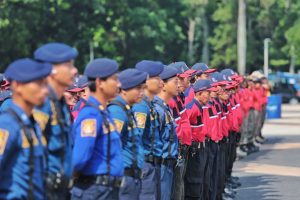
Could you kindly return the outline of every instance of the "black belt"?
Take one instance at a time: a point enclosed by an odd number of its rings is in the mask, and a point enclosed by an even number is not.
[[[201,149],[205,148],[205,142],[192,142],[192,147],[197,149]]]
[[[177,162],[178,161],[174,158],[163,158],[162,161],[162,165],[168,166],[169,167],[173,167],[171,168],[175,167],[175,166]]]
[[[142,175],[142,171],[140,169],[136,168],[125,168],[124,171],[124,175],[127,176],[139,179],[141,179]]]
[[[145,162],[152,163],[150,164],[157,165],[161,165],[162,159],[163,158],[151,155],[146,155],[145,158]]]
[[[190,146],[188,145],[183,144],[179,144],[178,157],[179,159],[181,157],[186,158],[187,157]]]
[[[76,183],[93,184],[98,184],[104,186],[108,186],[118,188],[120,187],[122,182],[122,178],[121,177],[117,177],[106,175],[97,175],[93,176],[79,175],[77,179],[76,177],[74,181],[76,185]]]
[[[222,140],[222,143],[228,143],[229,142],[229,138],[224,136]]]

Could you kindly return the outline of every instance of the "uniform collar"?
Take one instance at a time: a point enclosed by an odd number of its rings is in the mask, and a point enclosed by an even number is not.
[[[114,98],[125,106],[129,106],[127,102],[119,95],[116,96],[118,97]]]
[[[98,106],[102,104],[95,98],[96,97],[90,96],[87,101],[94,104]]]
[[[168,106],[167,105],[163,100],[163,98],[162,100],[159,96],[155,96],[154,99],[156,101],[164,105],[164,106]]]
[[[17,115],[20,116],[20,117],[24,123],[26,125],[30,125],[32,124],[30,119],[26,114],[23,109],[13,102],[12,101],[11,109],[16,112]]]

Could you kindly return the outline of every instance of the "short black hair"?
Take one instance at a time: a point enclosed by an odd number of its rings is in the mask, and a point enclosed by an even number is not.
[[[96,83],[95,82],[97,78],[94,78],[88,77],[88,88],[89,88],[91,92],[96,92]],[[106,78],[99,78],[100,80],[105,81],[106,81],[108,77],[104,77]]]

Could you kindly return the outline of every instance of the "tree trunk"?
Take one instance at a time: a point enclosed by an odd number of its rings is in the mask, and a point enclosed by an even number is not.
[[[203,43],[202,54],[202,58],[201,62],[207,63],[208,65],[209,59],[209,41],[208,43],[209,31],[208,20],[205,14],[203,16]]]
[[[294,46],[292,46],[290,52],[290,60],[289,73],[295,73],[295,63],[296,59],[295,52],[294,53],[295,49]]]
[[[189,23],[188,36],[188,60],[191,65],[194,61],[194,42],[195,32],[196,20],[194,19],[189,19]]]
[[[246,29],[246,5],[245,0],[239,0],[238,15],[237,39],[237,43],[238,49],[237,47],[238,63],[238,72],[241,74],[245,74],[246,70],[246,50],[247,46]]]
[[[94,49],[93,42],[92,39],[89,43],[89,51],[90,61],[94,59]]]

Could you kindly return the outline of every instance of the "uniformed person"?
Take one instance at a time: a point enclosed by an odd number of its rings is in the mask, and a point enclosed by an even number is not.
[[[10,106],[12,103],[12,98],[11,100],[12,93],[10,89],[9,88],[10,83],[6,79],[3,74],[0,74],[0,111],[3,111],[10,107]]]
[[[142,170],[144,162],[144,153],[142,139],[142,132],[138,129],[137,125],[137,121],[142,119],[137,118],[140,116],[134,116],[131,106],[136,103],[139,103],[143,98],[145,82],[146,82],[148,74],[140,71],[136,69],[126,69],[119,74],[119,80],[121,84],[121,90],[119,95],[115,99],[110,102],[108,109],[114,121],[118,131],[121,136],[122,146],[122,154],[124,162],[124,183],[120,189],[119,194],[119,198],[122,200],[138,200],[140,195],[141,187],[141,180]]]
[[[86,76],[85,75],[81,75],[78,80],[78,87],[82,89],[79,100],[76,104],[71,111],[71,113],[74,121],[76,119],[79,112],[82,109],[90,95],[90,91],[88,85],[88,80]]]
[[[0,116],[0,199],[45,199],[44,170],[44,148],[42,142],[42,134],[40,128],[33,118],[32,113],[34,107],[43,103],[48,93],[46,78],[51,72],[52,65],[39,63],[31,59],[27,58],[18,60],[9,65],[5,72],[5,76],[10,80],[13,93],[11,106],[4,112]]]
[[[117,129],[111,116],[107,109],[108,102],[116,96],[119,90],[120,84],[117,75],[118,67],[117,63],[113,60],[105,58],[100,58],[91,61],[86,67],[84,73],[88,77],[91,94],[84,107],[81,109],[73,126],[74,145],[73,150],[73,158],[72,162],[76,176],[74,182],[74,186],[71,191],[72,195],[72,199],[91,199],[104,200],[108,199],[115,200],[119,199],[119,191],[123,174],[123,163],[121,142],[120,135],[117,131]]]
[[[209,91],[211,88],[210,82],[207,80],[197,80],[193,86],[195,92],[195,96],[194,100],[187,105],[188,113],[191,126],[192,130],[192,144],[191,149],[189,152],[189,158],[186,171],[185,184],[185,188],[186,190],[185,195],[185,199],[201,199],[205,196],[204,192],[204,180],[208,173],[207,171],[208,161],[208,150],[206,146],[206,137],[210,129],[209,124],[203,122],[207,122],[207,119],[203,119],[208,116],[206,116],[203,110],[209,100]]]
[[[72,173],[71,158],[72,160],[71,148],[72,144],[71,129],[71,118],[68,106],[65,102],[63,95],[65,91],[73,82],[77,70],[74,66],[74,60],[78,54],[77,50],[63,43],[48,43],[37,49],[34,53],[34,58],[41,62],[51,63],[53,66],[52,74],[48,77],[49,91],[49,96],[42,106],[38,107],[34,112],[34,116],[40,125],[47,142],[46,163],[47,179],[46,179],[48,199],[63,199],[69,193],[68,188]]]
[[[83,92],[83,90],[78,84],[78,80],[75,80],[72,85],[67,88],[67,89],[64,93],[65,100],[67,105],[69,106],[69,110],[72,111],[74,107],[78,102],[80,100],[81,92]],[[73,120],[73,115],[72,117],[72,122]]]
[[[214,72],[217,70],[213,68],[209,68],[205,63],[197,63],[192,66],[192,69],[197,70],[196,75],[196,80],[203,79],[209,79],[209,74]]]
[[[190,146],[192,142],[192,134],[190,125],[188,117],[184,103],[185,98],[183,93],[188,86],[189,86],[191,74],[188,72],[191,71],[184,62],[180,61],[180,62],[171,63],[169,66],[173,67],[178,70],[179,88],[179,93],[176,97],[171,98],[168,104],[172,111],[175,121],[176,125],[176,131],[178,138],[179,142],[178,155],[177,163],[176,163],[174,176],[173,183],[173,188],[172,199],[177,200],[184,200],[184,178],[186,170],[186,166],[188,159],[187,155]]]
[[[162,123],[161,137],[163,145],[162,150],[161,180],[161,198],[159,199],[165,200],[170,199],[172,194],[172,187],[174,171],[174,168],[177,162],[178,150],[178,140],[176,132],[176,126],[172,112],[168,105],[169,100],[175,96],[177,96],[179,91],[178,87],[179,81],[177,76],[178,70],[170,66],[166,66],[160,76],[163,82],[163,87],[161,91],[154,99],[155,106],[158,112],[160,119]]]
[[[148,73],[149,77],[146,81],[145,95],[140,103],[134,104],[132,108],[135,114],[137,121],[137,126],[140,130],[143,136],[142,139],[144,150],[145,159],[144,166],[142,172],[142,186],[140,194],[140,199],[150,200],[155,199],[160,199],[160,170],[162,151],[162,144],[160,132],[161,128],[161,122],[159,119],[157,111],[155,108],[153,100],[155,95],[159,93],[162,87],[161,80],[159,75],[163,70],[164,67],[162,63],[155,61],[148,60],[144,60],[137,63],[135,67],[140,71]]]

